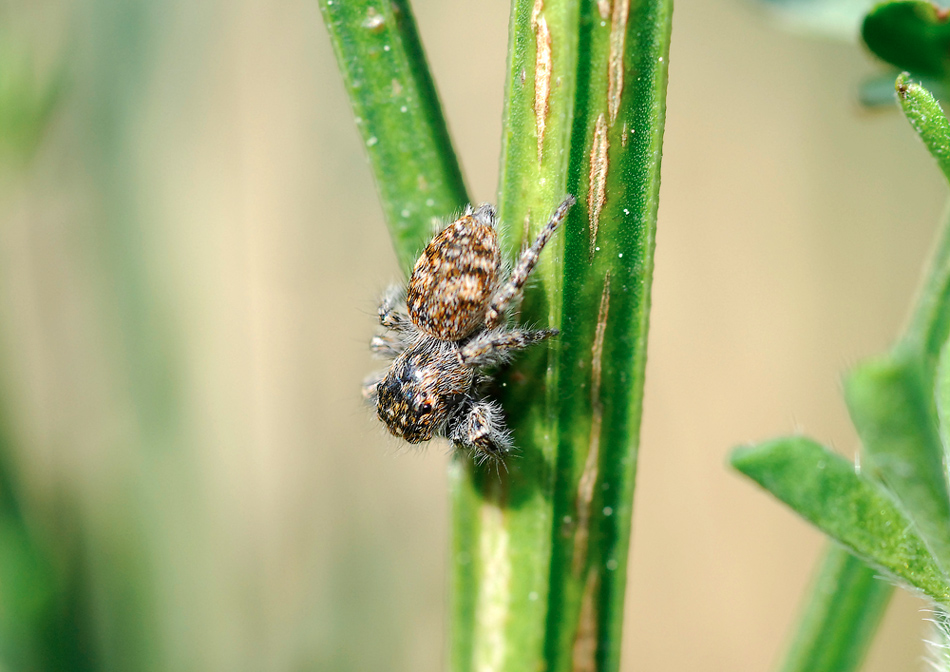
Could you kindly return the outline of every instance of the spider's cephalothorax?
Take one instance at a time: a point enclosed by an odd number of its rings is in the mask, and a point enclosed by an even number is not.
[[[371,377],[364,385],[364,396],[375,404],[378,416],[394,435],[414,444],[437,436],[448,437],[458,447],[471,451],[477,460],[501,458],[513,448],[500,404],[485,396],[486,370],[504,363],[517,351],[558,333],[556,329],[532,330],[507,327],[506,321],[509,305],[519,296],[544,247],[575,201],[570,195],[562,202],[529,249],[525,250],[507,279],[503,278],[503,265],[498,242],[496,213],[490,204],[471,208],[432,239],[415,264],[405,293],[401,287],[390,287],[379,307],[380,324],[389,331],[374,338],[370,346],[376,354],[393,361],[389,369]]]

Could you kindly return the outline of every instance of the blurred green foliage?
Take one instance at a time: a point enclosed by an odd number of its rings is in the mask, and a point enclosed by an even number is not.
[[[817,444],[801,437],[776,440],[734,452],[732,464],[860,559],[898,583],[927,596],[939,611],[950,606],[950,497],[948,493],[946,445],[950,433],[938,408],[950,407],[942,395],[945,374],[940,361],[950,334],[950,220],[946,221],[905,333],[888,353],[861,363],[846,376],[845,395],[853,422],[862,441],[861,469]],[[879,613],[879,591],[868,581],[853,581],[841,574],[838,587],[827,587],[835,575],[832,563],[826,562],[808,606],[793,645],[854,650],[854,625],[865,618],[857,611],[844,620],[833,609],[820,607],[829,594],[852,604],[866,603],[872,612]],[[950,183],[950,124],[934,97],[904,72],[894,84],[901,110]],[[786,666],[785,670],[805,671],[815,656],[792,650],[787,657],[802,667]],[[861,662],[864,650],[842,657],[841,670],[854,670]],[[823,638],[808,638],[802,633],[822,631]],[[866,649],[870,642],[869,636],[858,641]]]

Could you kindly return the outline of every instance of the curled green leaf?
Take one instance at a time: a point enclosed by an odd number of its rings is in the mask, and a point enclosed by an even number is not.
[[[948,11],[931,2],[913,1],[897,1],[878,5],[865,17],[862,27],[862,37],[866,45],[876,56],[900,69],[908,70],[917,75],[946,79],[950,74],[950,27]]]

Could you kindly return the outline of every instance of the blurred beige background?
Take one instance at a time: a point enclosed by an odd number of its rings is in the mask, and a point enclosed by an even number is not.
[[[359,381],[373,366],[365,345],[374,331],[375,296],[397,273],[370,175],[314,0],[168,0],[132,18],[90,0],[75,4],[44,2],[13,13],[29,33],[73,45],[78,77],[38,156],[23,175],[5,173],[0,232],[0,337],[5,388],[24,486],[38,515],[65,505],[80,512],[99,548],[86,559],[102,582],[126,568],[149,578],[137,588],[156,604],[154,659],[175,670],[442,670],[444,646],[447,523],[446,446],[407,451],[387,436],[359,400]],[[839,374],[857,359],[884,349],[900,328],[946,196],[946,187],[907,125],[896,113],[861,114],[854,103],[857,82],[875,68],[859,47],[808,41],[781,33],[748,5],[734,0],[682,0],[675,11],[643,436],[624,648],[624,670],[768,670],[777,659],[823,541],[818,534],[724,466],[735,444],[801,430],[849,455],[857,444],[840,397]],[[473,195],[491,201],[496,184],[508,3],[416,0],[415,13]],[[866,670],[920,668],[921,603],[901,593],[894,601]],[[140,62],[106,76],[93,73],[110,31],[128,19],[148,25]],[[104,108],[96,87],[110,77],[127,88],[120,131],[90,137],[86,125]],[[126,281],[148,300],[125,303]],[[154,396],[162,409],[152,414],[135,409]],[[163,389],[162,362],[175,366]],[[103,588],[103,608],[118,608]]]

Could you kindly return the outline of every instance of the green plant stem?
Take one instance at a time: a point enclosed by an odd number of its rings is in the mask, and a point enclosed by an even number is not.
[[[798,622],[798,628],[789,646],[780,671],[785,672],[851,672],[859,668],[866,655],[874,634],[885,612],[894,588],[893,584],[880,579],[877,572],[833,542],[826,549],[807,601]]]
[[[556,414],[558,344],[556,340],[547,347],[526,352],[503,380],[503,403],[520,452],[503,473],[460,464],[453,479],[456,554],[454,569],[456,592],[471,597],[455,602],[450,661],[455,672],[478,670],[522,670],[546,667],[545,652],[552,545],[554,472],[559,433]],[[567,192],[577,62],[578,8],[576,0],[549,0],[538,13],[533,2],[514,0],[512,7],[499,195],[499,214],[510,230],[506,245],[509,255],[536,232]],[[533,275],[534,279],[522,303],[522,321],[553,327],[561,323],[562,259],[566,232],[562,231],[549,242]]]
[[[431,236],[434,223],[442,222],[469,202],[459,164],[454,153],[436,90],[429,71],[408,0],[320,0],[320,6],[354,113],[375,177],[380,199],[401,267],[409,270]]]

